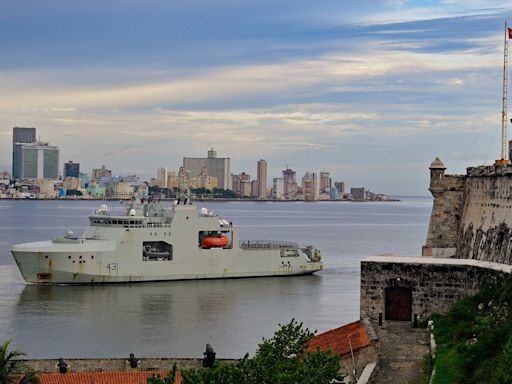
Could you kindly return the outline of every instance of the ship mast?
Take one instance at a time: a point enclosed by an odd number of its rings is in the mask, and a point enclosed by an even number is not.
[[[507,116],[508,94],[508,37],[510,37],[511,32],[507,26],[506,20],[505,22],[504,49],[503,81],[503,96],[502,119],[502,127],[501,131],[502,135],[501,142],[501,159],[495,161],[495,164],[509,164],[511,159],[508,159],[507,148]]]

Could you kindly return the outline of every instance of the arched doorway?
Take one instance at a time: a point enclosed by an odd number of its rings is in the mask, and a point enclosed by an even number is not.
[[[411,321],[412,313],[412,292],[410,288],[398,287],[390,287],[385,289],[385,320]]]

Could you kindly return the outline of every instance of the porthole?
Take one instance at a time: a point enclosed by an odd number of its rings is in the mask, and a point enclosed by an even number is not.
[[[71,256],[69,254],[68,259],[71,259]]]
[[[45,259],[48,259],[49,256],[47,255],[45,255]]]
[[[94,255],[91,255],[91,259],[94,259]]]
[[[79,259],[82,259],[82,255],[81,256],[80,254]]]
[[[74,263],[75,263],[75,260],[71,261]]]

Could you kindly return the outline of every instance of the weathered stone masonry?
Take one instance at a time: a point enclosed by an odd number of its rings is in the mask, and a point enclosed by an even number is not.
[[[467,168],[467,175],[446,175],[444,164],[437,158],[430,166],[431,177],[429,189],[434,197],[434,202],[426,242],[422,252],[423,256],[448,257],[489,261],[500,263],[512,264],[512,165],[498,165],[474,167]]]
[[[495,282],[503,280],[512,270],[512,266],[473,260],[464,260],[437,258],[383,256],[374,256],[364,259],[361,263],[361,287],[360,312],[361,318],[369,318],[377,322],[381,313],[384,318],[386,289],[390,287],[402,287],[411,291],[412,296],[411,321],[417,316],[418,320],[425,319],[432,313],[445,311],[457,300],[465,296],[476,293],[485,281]]]

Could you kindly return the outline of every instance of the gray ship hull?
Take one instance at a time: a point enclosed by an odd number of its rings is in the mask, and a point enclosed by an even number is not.
[[[129,216],[110,216],[105,213],[90,216],[91,224],[81,237],[67,236],[46,241],[14,245],[11,251],[25,281],[40,284],[94,284],[197,279],[208,279],[299,275],[315,273],[323,268],[318,251],[311,247],[299,248],[295,243],[260,241],[239,242],[237,233],[230,223],[215,216],[200,213],[191,205],[175,205],[172,210],[158,211],[131,209]],[[205,245],[218,243],[218,246]]]

